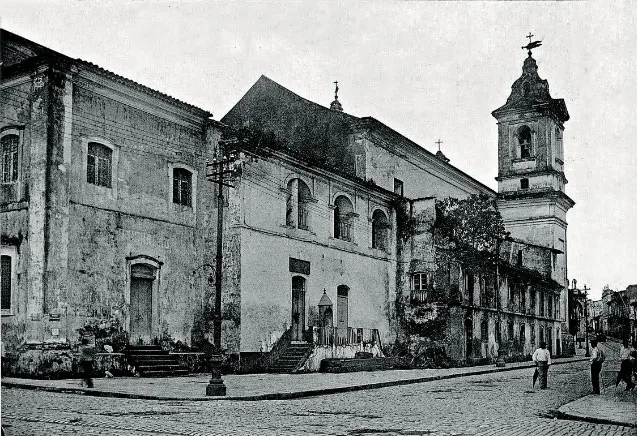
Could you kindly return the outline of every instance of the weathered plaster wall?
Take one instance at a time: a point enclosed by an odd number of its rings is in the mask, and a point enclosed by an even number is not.
[[[274,158],[251,163],[245,166],[239,189],[235,193],[241,203],[240,211],[232,225],[241,229],[240,254],[241,269],[240,286],[241,330],[241,352],[266,351],[291,324],[292,300],[292,276],[299,275],[306,279],[305,326],[312,325],[318,312],[317,305],[325,289],[333,304],[334,322],[336,326],[337,300],[336,290],[339,285],[349,286],[349,326],[357,328],[378,328],[384,343],[390,342],[388,309],[395,299],[395,255],[394,230],[390,230],[388,253],[371,247],[371,216],[378,207],[385,213],[395,229],[394,219],[388,201],[355,184],[336,178],[328,178],[319,174],[306,172]],[[310,188],[313,199],[308,205],[309,230],[286,226],[287,181],[295,178],[301,178]],[[333,203],[336,195],[346,195],[351,201],[356,215],[352,220],[353,242],[333,238]],[[310,263],[310,275],[289,272],[289,258],[301,259]]]
[[[49,105],[49,84],[48,75],[42,70],[32,76],[16,77],[2,83],[0,91],[0,129],[16,129],[20,137],[19,152],[19,174],[18,182],[12,186],[9,193],[3,189],[0,207],[1,223],[1,245],[14,248],[17,254],[17,272],[11,312],[2,316],[2,339],[8,350],[37,336],[43,322],[41,316],[43,303],[45,262],[44,251],[45,244],[46,190],[46,172]]]
[[[437,162],[436,157],[431,160],[420,159],[414,155],[407,155],[388,143],[381,147],[383,140],[377,136],[362,137],[358,139],[366,152],[366,173],[367,180],[372,179],[377,185],[394,192],[394,177],[403,182],[404,196],[411,198],[419,198],[433,196],[443,199],[447,197],[464,198],[474,193],[487,192],[487,188],[479,188],[476,182],[470,183],[452,175],[451,171],[446,169],[444,164]]]
[[[83,79],[73,83],[65,73],[43,71],[39,75],[1,84],[0,129],[19,127],[22,141],[19,196],[1,204],[2,222],[2,245],[15,245],[18,251],[16,299],[12,315],[2,317],[3,342],[9,350],[25,342],[73,342],[77,340],[77,329],[92,319],[117,319],[128,329],[130,293],[128,256],[148,256],[161,263],[157,300],[153,304],[153,337],[168,336],[186,343],[194,336],[203,339],[211,338],[209,276],[212,271],[216,212],[213,206],[213,188],[205,178],[205,161],[216,146],[220,135],[217,127],[206,127],[206,119],[183,115],[177,110],[155,102],[148,96],[139,99],[117,96],[110,90]],[[86,182],[86,156],[88,141],[105,142],[113,147],[112,188],[96,186]],[[171,170],[180,164],[193,172],[193,208],[172,203]]]
[[[189,344],[196,316],[204,316],[206,302],[203,293],[208,287],[209,265],[213,263],[205,248],[216,227],[209,225],[213,220],[211,187],[205,179],[205,148],[203,126],[186,126],[136,108],[94,92],[80,85],[74,92],[73,125],[72,181],[69,187],[72,216],[69,232],[68,291],[57,300],[59,304],[68,303],[75,318],[74,329],[91,317],[119,319],[127,327],[130,299],[129,264],[126,257],[147,256],[161,262],[157,300],[153,302],[153,337],[167,336]],[[86,183],[86,149],[88,141],[105,141],[114,147],[113,186],[108,188]],[[172,203],[170,177],[173,165],[184,165],[193,170],[193,208]]]
[[[394,298],[393,276],[394,268],[392,263],[333,248],[319,246],[306,242],[246,229],[242,232],[241,256],[243,271],[241,282],[241,313],[242,317],[241,340],[241,351],[259,351],[272,332],[282,333],[290,327],[292,307],[292,276],[299,275],[306,279],[306,326],[311,322],[310,311],[318,312],[318,303],[325,289],[333,304],[334,322],[336,326],[337,298],[337,285],[349,286],[349,326],[356,328],[378,328],[383,343],[390,343],[388,320],[386,308],[390,298]],[[310,275],[289,272],[289,257],[310,261]]]

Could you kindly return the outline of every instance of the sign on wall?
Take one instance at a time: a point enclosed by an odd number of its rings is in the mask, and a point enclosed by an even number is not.
[[[310,274],[310,262],[298,259],[293,258],[289,257],[289,271],[294,273],[298,273],[308,275]]]

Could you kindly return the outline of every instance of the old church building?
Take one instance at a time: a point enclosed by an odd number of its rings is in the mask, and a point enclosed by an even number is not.
[[[427,320],[444,319],[442,336],[434,342],[452,361],[478,361],[498,355],[527,357],[541,340],[548,342],[554,354],[562,354],[570,340],[566,315],[566,211],[575,204],[565,193],[563,131],[568,115],[563,99],[553,99],[530,53],[505,105],[494,111],[498,136],[498,193],[456,168],[442,153],[433,154],[373,117],[357,117],[347,114],[336,94],[329,108],[305,99],[263,75],[218,123],[210,113],[88,63],[61,54],[2,30],[2,79],[0,83],[0,135],[2,143],[2,198],[0,202],[2,248],[2,344],[12,353],[31,347],[76,344],[83,325],[104,323],[118,327],[131,344],[176,341],[195,348],[212,341],[218,195],[223,193],[222,312],[221,347],[239,369],[316,370],[325,357],[353,357],[358,350],[381,355],[409,335],[402,317],[418,312]],[[473,270],[457,262],[441,262],[433,231],[439,202],[449,197],[462,199],[480,196],[496,201],[509,235],[498,244],[498,272]],[[215,169],[231,168],[225,184],[214,183]],[[448,300],[433,299],[443,288]],[[232,161],[228,168],[214,164],[222,160]]]

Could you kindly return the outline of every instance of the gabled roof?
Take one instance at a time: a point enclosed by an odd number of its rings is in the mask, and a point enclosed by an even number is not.
[[[231,110],[220,121],[236,130],[245,127],[258,131],[272,132],[281,146],[294,154],[300,155],[310,163],[331,167],[352,175],[354,168],[353,158],[348,155],[346,146],[353,124],[357,118],[342,112],[331,110],[301,97],[267,77],[262,75]]]
[[[170,104],[175,104],[194,112],[203,117],[212,117],[211,113],[203,109],[146,86],[105,69],[95,64],[78,58],[74,59],[4,29],[0,29],[2,68],[2,77],[10,76],[13,71],[25,66],[31,67],[50,62],[54,62],[71,65],[94,72],[109,79],[150,95]]]
[[[433,154],[376,119],[369,117],[360,118],[340,111],[327,108],[304,98],[298,95],[267,77],[262,75],[231,110],[220,121],[236,130],[245,127],[260,131],[270,131],[282,143],[283,147],[306,158],[310,163],[314,161],[340,171],[355,175],[354,157],[350,149],[349,134],[367,129],[401,144],[412,152],[430,159],[436,165],[479,186],[485,192],[495,196],[494,191],[452,165],[438,158]]]

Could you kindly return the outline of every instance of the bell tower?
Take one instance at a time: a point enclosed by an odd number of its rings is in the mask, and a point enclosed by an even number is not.
[[[565,192],[566,179],[564,169],[564,148],[563,139],[564,123],[570,118],[563,99],[553,99],[549,93],[549,83],[539,77],[537,62],[532,56],[531,49],[542,45],[539,40],[522,47],[528,50],[528,57],[524,60],[521,76],[513,83],[510,95],[504,105],[492,112],[498,123],[498,205],[506,227],[512,237],[534,244],[552,249],[551,278],[567,287],[566,257],[567,247],[567,228],[566,213],[575,203]]]

